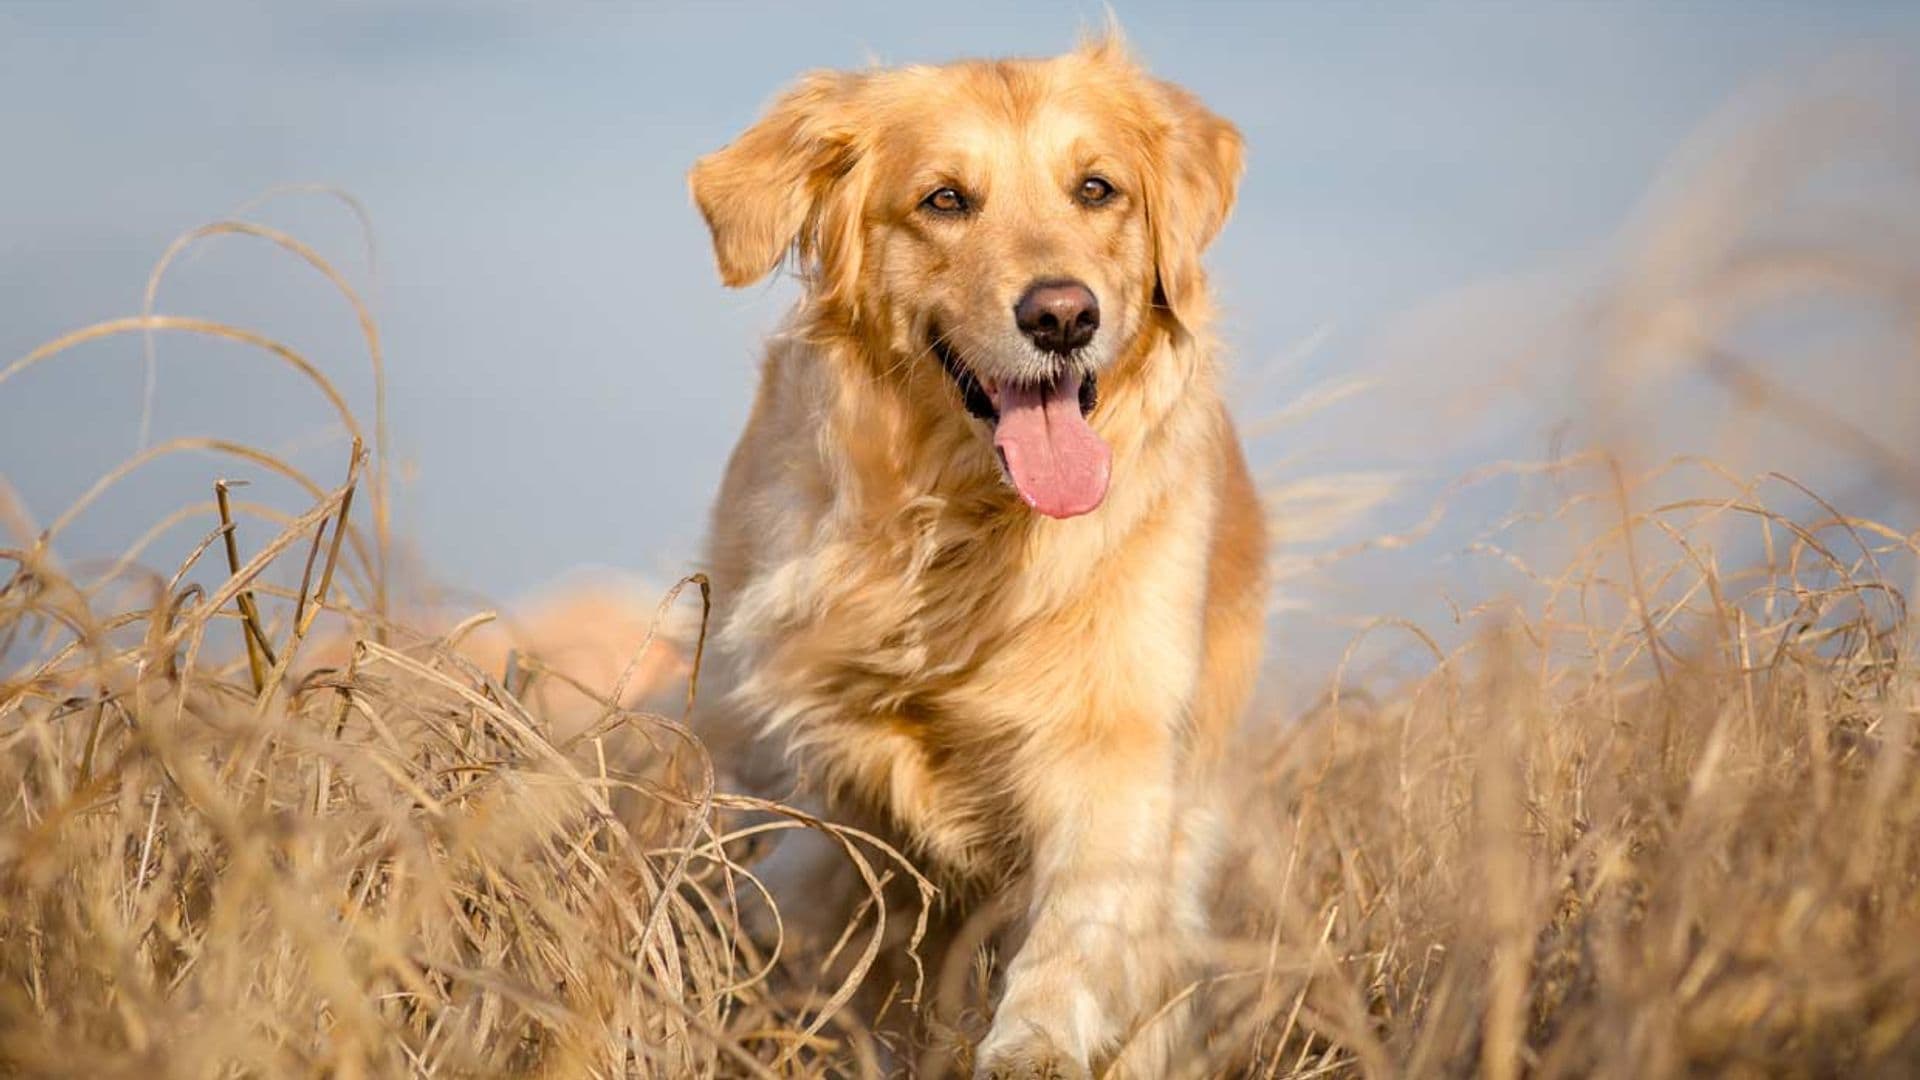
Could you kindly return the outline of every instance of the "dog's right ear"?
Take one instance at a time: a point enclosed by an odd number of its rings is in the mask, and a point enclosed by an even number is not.
[[[856,76],[833,72],[814,72],[780,97],[759,121],[725,148],[700,158],[688,176],[692,194],[709,227],[723,282],[735,288],[756,282],[774,270],[797,242],[809,249],[804,235],[828,188],[851,167],[852,133],[847,117],[849,98]]]

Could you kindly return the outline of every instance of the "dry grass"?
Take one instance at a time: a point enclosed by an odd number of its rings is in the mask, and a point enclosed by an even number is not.
[[[840,1075],[876,1071],[888,1057],[848,1004],[861,978],[899,970],[927,907],[924,882],[879,840],[716,789],[714,766],[680,719],[636,706],[666,680],[698,681],[697,628],[666,653],[630,612],[618,617],[623,663],[543,646],[540,632],[485,639],[487,615],[457,621],[403,609],[389,567],[388,491],[383,418],[369,437],[317,365],[266,336],[207,320],[149,314],[72,333],[0,372],[0,382],[87,339],[158,331],[236,339],[308,376],[356,440],[335,482],[316,481],[263,451],[202,438],[157,446],[85,496],[85,507],[154,456],[206,450],[296,482],[310,502],[289,515],[231,497],[185,507],[104,569],[78,572],[55,555],[71,510],[43,528],[0,486],[0,526],[16,535],[0,597],[0,1065],[18,1075]],[[1525,469],[1553,494],[1485,533],[1473,548],[1512,569],[1515,587],[1459,617],[1466,644],[1445,647],[1413,624],[1383,620],[1355,648],[1398,635],[1431,655],[1422,675],[1390,683],[1333,672],[1322,704],[1293,724],[1255,726],[1239,849],[1221,889],[1222,933],[1195,996],[1210,1037],[1200,1075],[1910,1075],[1920,1068],[1920,777],[1915,765],[1916,629],[1905,600],[1916,571],[1916,535],[1831,511],[1782,475],[1740,478],[1699,459],[1633,464],[1596,451]],[[1868,295],[1896,325],[1920,325],[1913,265],[1848,259],[1858,220],[1821,249],[1852,275],[1806,275],[1807,251],[1724,247],[1724,265],[1687,248],[1700,289],[1663,285],[1659,309],[1614,302],[1607,360],[1688,361],[1762,411],[1851,455],[1889,501],[1914,498],[1912,456],[1828,410],[1804,408],[1732,352],[1737,321],[1804,298],[1779,284]],[[775,956],[740,925],[761,902],[751,866],[760,833],[812,829],[838,842],[878,896],[902,891],[918,903],[866,906],[832,957]],[[321,271],[354,305],[378,372],[378,333],[345,280],[292,237],[239,222],[198,232],[273,242]],[[978,1020],[985,979],[962,951],[946,982],[958,1026]],[[205,536],[181,566],[138,570],[154,535],[189,524]],[[1772,285],[1736,306],[1695,300],[1734,278]],[[663,602],[696,628],[702,582],[692,579]]]
[[[1626,484],[1595,502],[1620,511],[1562,575],[1542,582],[1539,608],[1491,607],[1471,645],[1435,655],[1431,674],[1379,699],[1335,694],[1275,750],[1248,796],[1271,809],[1228,904],[1244,917],[1215,1005],[1225,1041],[1270,1076],[1317,1070],[1415,1075],[1661,1076],[1686,1074],[1903,1075],[1920,1066],[1920,779],[1915,767],[1916,643],[1902,588],[1914,571],[1915,539],[1841,516],[1799,525],[1768,514],[1758,498],[1769,485],[1734,485],[1707,474],[1724,492],[1646,506]],[[1728,519],[1744,519],[1768,544],[1760,562],[1724,570],[1701,536]],[[1380,631],[1432,642],[1410,625],[1383,624]],[[1607,460],[1566,464],[1611,479]]]

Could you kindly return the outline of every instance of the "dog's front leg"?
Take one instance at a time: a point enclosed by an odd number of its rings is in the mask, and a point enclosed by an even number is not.
[[[1011,1078],[1082,1077],[1165,992],[1175,935],[1172,916],[1173,805],[1172,760],[1164,733],[1136,731],[1105,746],[1085,746],[1057,760],[1050,774],[1034,781],[1029,807],[1033,843],[1024,939],[1007,970],[1003,996],[988,1034],[976,1054],[976,1077]]]

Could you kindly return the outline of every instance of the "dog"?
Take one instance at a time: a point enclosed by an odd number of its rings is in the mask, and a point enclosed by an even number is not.
[[[1242,136],[1186,90],[1149,76],[1111,34],[1054,57],[806,74],[734,142],[696,162],[689,178],[726,286],[748,286],[791,264],[804,294],[766,351],[750,416],[726,469],[708,535],[720,699],[697,722],[766,787],[884,832],[956,896],[1018,898],[997,1007],[973,1058],[976,1077],[1087,1076],[1131,1041],[1120,1070],[1154,1076],[1168,1067],[1171,1039],[1139,1028],[1192,977],[1187,965],[1207,931],[1204,897],[1221,824],[1211,778],[1254,688],[1264,634],[1266,521],[1223,398],[1202,254],[1230,214],[1243,166]],[[802,888],[787,907],[817,901]]]

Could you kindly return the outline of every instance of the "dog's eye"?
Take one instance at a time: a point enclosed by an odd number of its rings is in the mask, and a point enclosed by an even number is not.
[[[944,214],[958,214],[966,212],[969,207],[968,199],[958,190],[951,187],[943,187],[933,192],[924,199],[921,205],[930,210]]]
[[[1077,197],[1082,204],[1089,206],[1098,206],[1107,202],[1115,195],[1115,189],[1109,181],[1097,176],[1090,176],[1083,180],[1077,192]]]

